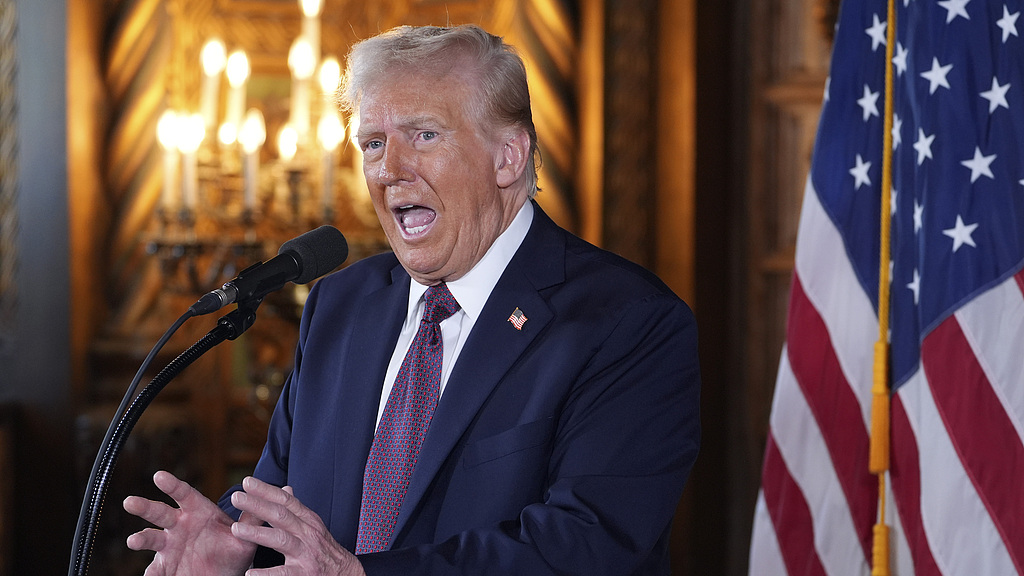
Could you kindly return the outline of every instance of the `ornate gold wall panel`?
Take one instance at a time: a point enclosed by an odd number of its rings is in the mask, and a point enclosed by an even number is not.
[[[108,99],[109,123],[103,171],[105,197],[109,203],[113,228],[105,235],[107,272],[103,292],[109,296],[108,306],[120,326],[138,326],[139,313],[126,315],[126,311],[137,309],[142,295],[149,295],[141,300],[147,302],[153,298],[153,277],[144,275],[147,261],[141,247],[141,232],[149,227],[161,183],[159,146],[155,138],[156,122],[166,103],[167,87],[165,69],[172,47],[170,22],[162,0],[127,0],[116,3],[116,10],[110,19],[101,69]]]

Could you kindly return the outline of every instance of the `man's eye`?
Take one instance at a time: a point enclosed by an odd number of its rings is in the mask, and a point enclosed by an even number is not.
[[[365,148],[367,150],[375,150],[379,149],[383,146],[383,142],[379,140],[371,140],[366,143]]]
[[[438,136],[437,132],[431,131],[425,131],[421,133],[421,138],[424,140],[428,140],[426,141],[432,140]]]

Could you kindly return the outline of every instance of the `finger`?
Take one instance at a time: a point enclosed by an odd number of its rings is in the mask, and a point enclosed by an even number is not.
[[[250,476],[243,479],[242,486],[246,493],[256,496],[281,505],[287,505],[290,498],[292,498],[291,494],[284,489],[262,481],[254,477]]]
[[[295,554],[299,543],[298,539],[286,530],[260,525],[253,525],[236,522],[231,525],[231,532],[237,538],[261,546],[273,549],[283,554],[287,557]]]
[[[257,523],[247,521],[246,524],[259,524],[265,522],[279,528],[287,528],[292,529],[299,524],[299,520],[286,506],[254,494],[240,491],[231,494],[231,504],[244,513],[249,513],[261,521]]]
[[[192,486],[166,471],[159,471],[154,474],[153,480],[156,486],[162,491],[170,497],[182,507],[188,507],[197,496],[202,496]]]
[[[123,508],[128,512],[143,519],[150,523],[163,528],[170,528],[175,524],[177,517],[177,511],[167,504],[136,496],[128,496],[123,502]]]
[[[138,551],[147,550],[157,552],[163,549],[166,542],[166,535],[165,531],[148,528],[128,536],[126,541],[128,548]]]
[[[321,522],[320,518],[293,495],[293,490],[291,486],[279,488],[253,477],[248,477],[243,480],[242,485],[246,493],[256,496],[285,507],[301,521],[307,524],[315,525]],[[263,518],[269,522],[269,518]]]

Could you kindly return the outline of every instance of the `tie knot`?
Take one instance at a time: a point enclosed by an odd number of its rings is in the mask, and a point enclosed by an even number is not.
[[[426,304],[423,317],[423,321],[438,323],[446,319],[459,310],[460,306],[448,289],[446,284],[443,282],[437,285],[429,287],[424,294]]]

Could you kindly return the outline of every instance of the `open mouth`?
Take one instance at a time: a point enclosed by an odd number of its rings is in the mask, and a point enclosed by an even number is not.
[[[413,205],[404,205],[395,209],[395,213],[396,219],[405,235],[410,236],[417,236],[427,231],[435,221],[436,217],[436,212],[432,209],[423,206]]]

